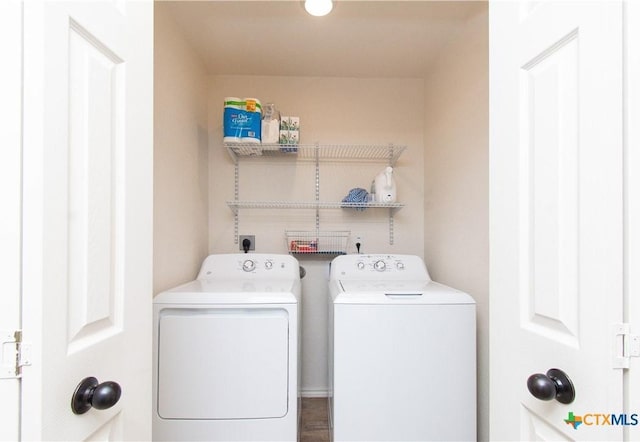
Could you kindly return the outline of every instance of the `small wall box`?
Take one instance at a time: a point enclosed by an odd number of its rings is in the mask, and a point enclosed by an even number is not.
[[[288,253],[295,255],[343,255],[347,253],[347,248],[350,231],[285,231]]]

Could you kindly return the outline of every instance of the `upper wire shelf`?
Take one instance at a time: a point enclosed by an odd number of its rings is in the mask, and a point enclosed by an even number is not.
[[[244,209],[330,209],[351,208],[355,209],[378,208],[385,208],[398,209],[405,206],[401,203],[371,203],[349,202],[330,202],[310,201],[306,202],[282,201],[226,201],[227,205],[233,210]]]
[[[235,164],[239,159],[267,157],[290,158],[299,161],[330,160],[337,160],[341,161],[352,160],[387,161],[393,166],[407,146],[391,144],[383,145],[364,145],[310,144],[288,145],[244,143],[224,143]]]

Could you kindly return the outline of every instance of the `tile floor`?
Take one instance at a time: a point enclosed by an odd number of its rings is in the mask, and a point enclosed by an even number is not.
[[[302,412],[300,434],[300,442],[328,442],[330,439],[328,424],[327,405],[327,398],[302,398]]]

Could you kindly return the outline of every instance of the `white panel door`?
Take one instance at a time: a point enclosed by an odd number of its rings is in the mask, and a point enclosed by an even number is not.
[[[492,2],[490,8],[491,130],[491,437],[495,440],[621,440],[624,427],[603,416],[623,413],[623,370],[613,368],[613,324],[623,320],[623,112],[622,27],[623,11],[620,2],[522,2]],[[576,399],[570,404],[536,399],[527,389],[527,378],[534,373],[545,373],[553,367],[565,371],[575,385]]]
[[[148,440],[151,436],[150,410],[151,404],[152,126],[152,78],[153,4],[148,1],[107,1],[85,2],[32,1],[24,3],[24,218],[23,319],[24,339],[33,345],[32,364],[23,371],[21,437],[30,440]],[[100,410],[93,408],[81,415],[73,414],[70,403],[75,387],[86,377],[117,382],[122,390],[121,399],[111,408]]]

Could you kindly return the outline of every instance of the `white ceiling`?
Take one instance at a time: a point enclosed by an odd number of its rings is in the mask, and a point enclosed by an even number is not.
[[[424,78],[441,49],[461,32],[468,20],[486,9],[486,1],[368,1],[348,0],[334,1],[333,11],[326,17],[312,17],[305,12],[302,1],[242,1],[190,1],[182,0],[156,2],[156,8],[166,8],[204,62],[210,74],[223,75],[258,75],[410,78]]]

